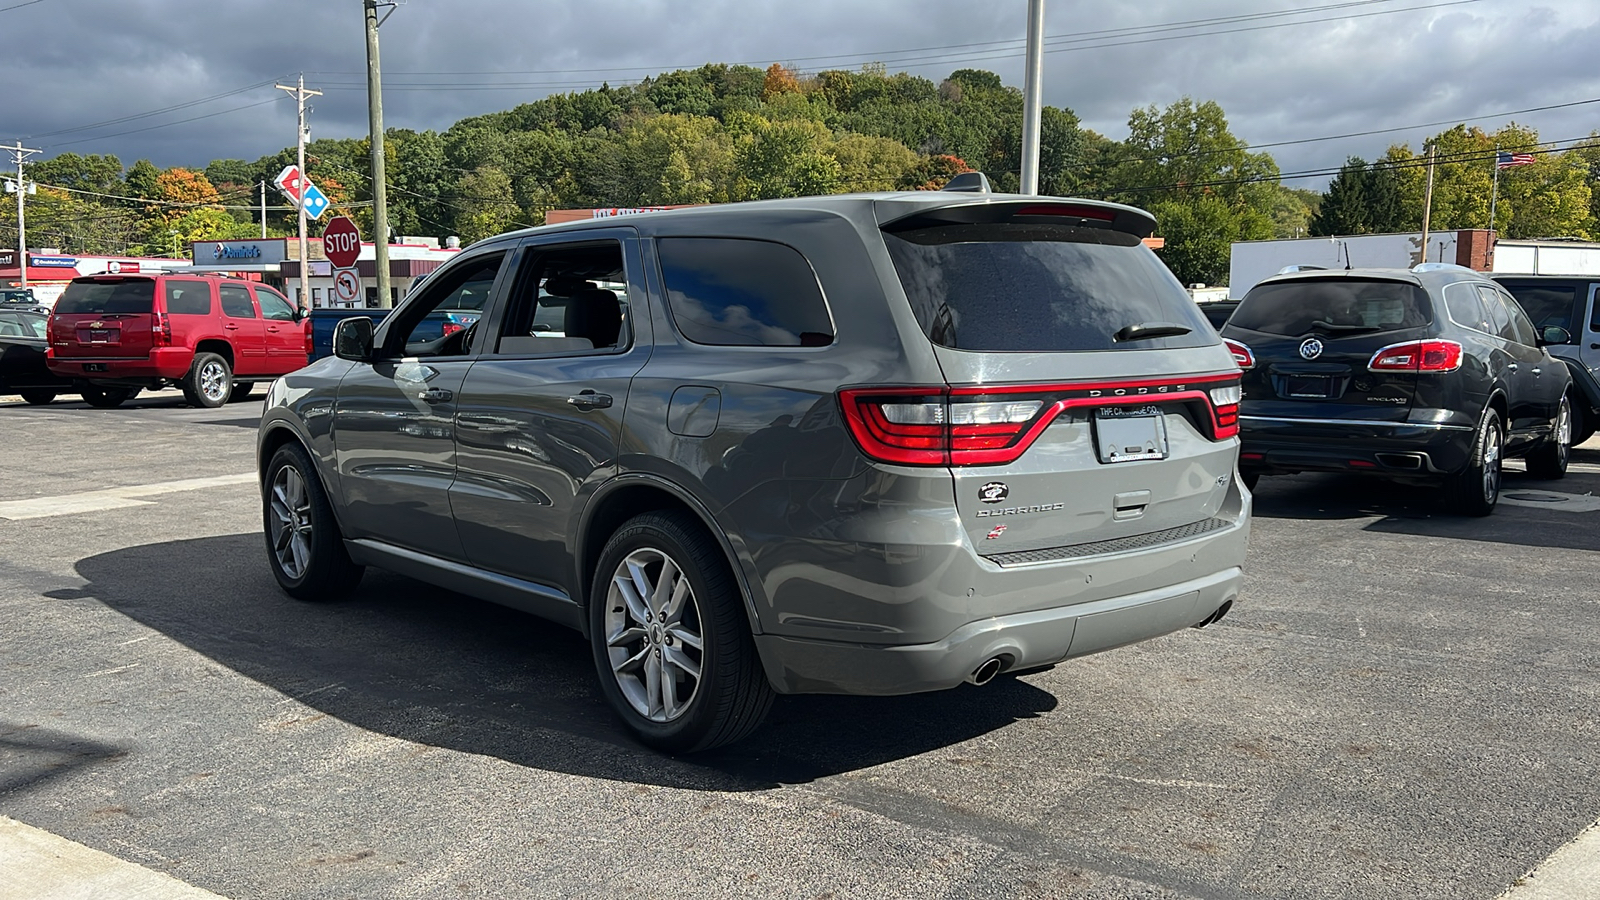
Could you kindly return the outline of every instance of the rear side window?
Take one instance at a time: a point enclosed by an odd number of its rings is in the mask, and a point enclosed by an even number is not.
[[[1458,324],[1471,329],[1487,333],[1492,329],[1478,297],[1472,286],[1465,284],[1451,284],[1443,290],[1450,318]]]
[[[210,315],[212,311],[212,301],[210,283],[188,279],[169,279],[165,282],[164,294],[167,313],[177,315]]]
[[[1269,334],[1296,336],[1317,332],[1332,335],[1373,333],[1422,327],[1432,322],[1432,308],[1426,291],[1417,285],[1394,281],[1339,278],[1276,282],[1259,285],[1249,292],[1229,321],[1229,325]]]
[[[825,346],[833,342],[834,327],[814,270],[799,252],[783,244],[760,240],[709,238],[659,238],[656,245],[669,305],[679,330],[692,343],[731,346]]]
[[[1490,332],[1508,340],[1516,340],[1516,335],[1508,312],[1498,293],[1484,285],[1477,288],[1491,327]]]
[[[927,336],[940,346],[973,351],[1081,351],[1197,347],[1216,343],[1216,334],[1174,276],[1136,236],[1107,229],[1054,225],[995,223],[932,226],[884,232],[884,239],[912,309]],[[1166,324],[1188,332],[1155,337],[1128,338],[1130,326]]]
[[[150,279],[73,281],[68,286],[53,308],[59,314],[84,314],[101,315],[127,313],[149,313],[153,311],[155,282]]]
[[[238,285],[221,285],[218,289],[224,316],[238,318],[256,318],[256,312],[248,289]]]

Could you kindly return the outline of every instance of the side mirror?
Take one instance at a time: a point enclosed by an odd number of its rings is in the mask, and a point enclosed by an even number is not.
[[[310,313],[309,309],[298,306],[294,306],[293,311],[294,321],[299,322],[306,320],[310,317]]]
[[[1567,344],[1572,343],[1572,335],[1568,330],[1560,326],[1546,326],[1541,330],[1539,342],[1539,346]]]
[[[370,362],[373,356],[373,339],[374,327],[371,319],[363,316],[346,318],[338,322],[334,332],[333,348],[335,357],[360,362]]]

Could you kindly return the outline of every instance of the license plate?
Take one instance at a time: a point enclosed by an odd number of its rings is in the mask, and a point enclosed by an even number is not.
[[[1164,417],[1157,406],[1138,407],[1113,407],[1096,409],[1094,419],[1095,442],[1099,461],[1103,463],[1117,463],[1141,460],[1155,460],[1167,458],[1169,451]]]
[[[1329,398],[1332,387],[1332,378],[1328,376],[1286,376],[1285,383],[1285,394],[1291,398]]]
[[[107,371],[107,364],[103,363],[87,363],[83,365],[83,370],[86,372],[103,372]]]
[[[107,343],[112,342],[119,335],[119,331],[106,329],[108,330],[90,330],[88,333],[88,343]]]

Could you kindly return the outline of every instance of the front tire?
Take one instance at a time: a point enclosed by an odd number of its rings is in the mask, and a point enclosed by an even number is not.
[[[231,368],[223,357],[215,353],[203,352],[195,356],[189,372],[182,381],[181,387],[188,404],[203,408],[219,408],[226,403],[233,389]]]
[[[31,405],[47,405],[52,403],[57,396],[56,392],[47,390],[24,390],[19,392],[20,395],[25,402]]]
[[[1471,448],[1468,465],[1463,471],[1450,478],[1444,486],[1447,499],[1458,513],[1469,516],[1487,516],[1493,512],[1498,500],[1502,477],[1501,466],[1504,437],[1498,412],[1491,407],[1485,410]]]
[[[340,599],[356,587],[365,569],[353,562],[346,551],[340,529],[311,459],[298,444],[288,443],[276,450],[267,468],[262,487],[264,527],[269,565],[282,590],[295,599],[317,602]]]
[[[591,644],[602,690],[612,707],[642,742],[668,753],[703,751],[745,738],[762,723],[775,697],[755,651],[741,592],[719,547],[695,520],[683,513],[668,511],[643,514],[626,522],[608,541],[597,565],[590,601]]]
[[[137,394],[137,389],[110,387],[85,387],[80,392],[80,396],[85,403],[94,408],[106,409],[118,407]]]
[[[1533,477],[1548,480],[1564,478],[1568,467],[1573,434],[1573,424],[1572,405],[1569,398],[1564,395],[1560,402],[1551,435],[1526,457],[1527,472]]]

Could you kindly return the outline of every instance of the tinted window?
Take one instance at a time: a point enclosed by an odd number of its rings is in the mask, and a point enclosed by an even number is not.
[[[254,306],[247,288],[237,285],[220,285],[218,291],[224,316],[239,318],[255,318],[256,314]]]
[[[271,289],[261,286],[255,286],[256,299],[260,306],[263,318],[268,320],[293,321],[295,317],[294,309],[285,298]]]
[[[1492,327],[1489,323],[1476,291],[1470,284],[1454,284],[1446,287],[1444,293],[1450,318],[1459,325],[1482,332],[1489,333]]]
[[[46,321],[43,316],[27,315],[11,312],[0,312],[0,337],[23,337],[42,338],[46,337]]]
[[[816,276],[807,260],[795,249],[773,242],[737,239],[661,238],[656,243],[669,304],[680,333],[695,343],[716,345],[777,346],[823,346],[833,342],[834,328]]]
[[[166,311],[170,314],[181,315],[210,315],[212,311],[211,285],[204,281],[182,279],[168,279],[165,283],[164,290]]]
[[[1509,317],[1514,341],[1530,346],[1537,346],[1536,331],[1526,314],[1513,298],[1504,292],[1499,292],[1499,296]]]
[[[149,279],[111,280],[75,281],[71,282],[53,308],[58,314],[88,314],[99,315],[123,313],[151,313],[153,309],[155,281]]]
[[[1498,293],[1487,286],[1479,285],[1477,289],[1490,326],[1489,332],[1508,340],[1516,340],[1515,336],[1507,310]]]
[[[1539,329],[1551,326],[1557,326],[1572,331],[1573,312],[1578,296],[1578,288],[1573,284],[1553,285],[1530,285],[1508,284],[1506,288],[1515,298],[1521,307]]]
[[[912,309],[929,338],[940,345],[965,350],[1002,351],[1076,351],[1206,346],[1217,339],[1195,303],[1159,259],[1134,236],[1106,229],[1051,225],[981,224],[932,226],[885,233],[885,241]],[[1131,325],[1166,323],[1190,330],[1182,335],[1118,341],[1116,334]]]
[[[1432,311],[1426,291],[1417,285],[1393,281],[1339,278],[1276,282],[1258,285],[1247,294],[1229,321],[1229,325],[1270,334],[1297,336],[1316,332],[1330,335],[1375,333],[1421,327],[1431,322]]]

